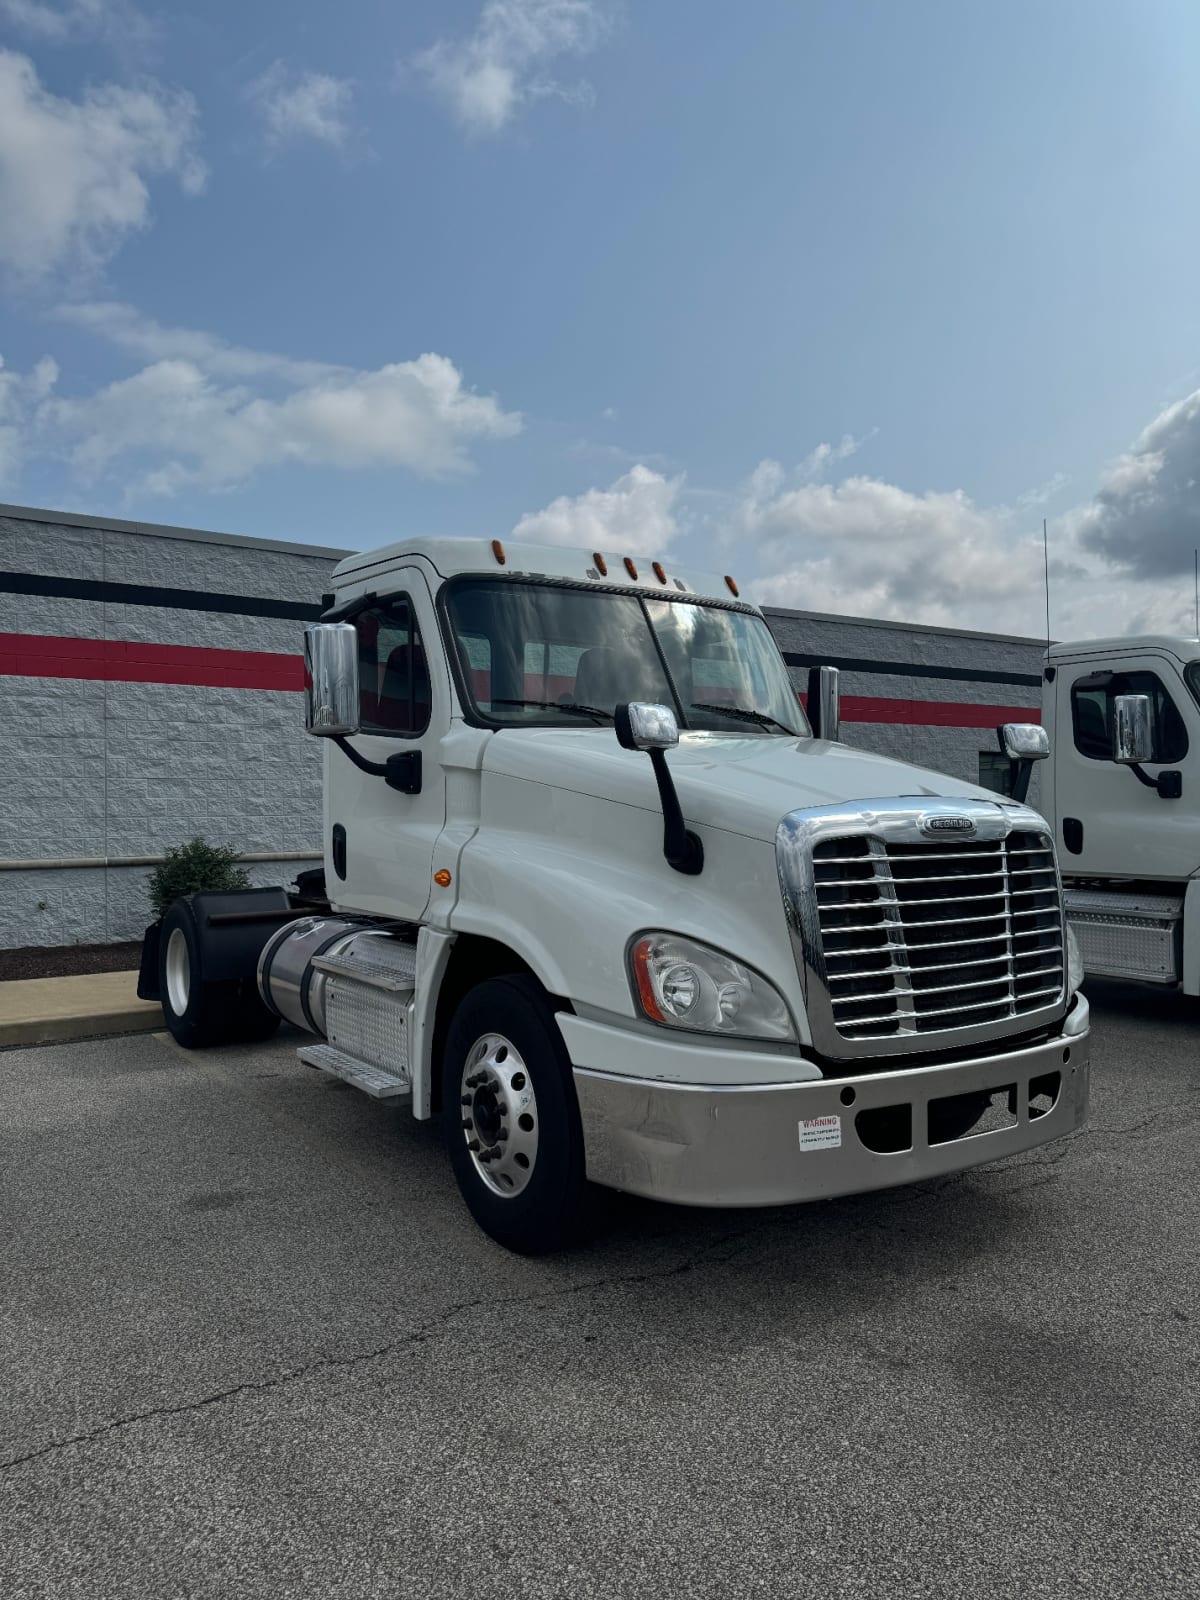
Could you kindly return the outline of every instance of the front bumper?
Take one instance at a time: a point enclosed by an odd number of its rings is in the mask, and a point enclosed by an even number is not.
[[[972,1060],[833,1079],[742,1085],[687,1084],[620,1075],[618,1066],[628,1060],[628,1032],[566,1016],[559,1018],[571,1057],[584,1134],[588,1177],[599,1184],[661,1200],[699,1206],[757,1206],[806,1201],[916,1182],[1029,1150],[1082,1128],[1088,1115],[1090,1058],[1086,999],[1078,995],[1060,1036],[1034,1047]],[[994,1092],[1016,1122],[938,1143],[929,1142],[928,1103],[948,1097]],[[910,1147],[886,1152],[871,1148],[859,1134],[861,1113],[896,1107],[911,1110]],[[1044,1105],[1047,1078],[1058,1074],[1057,1094],[1050,1109],[1030,1115],[1030,1080]],[[868,1116],[861,1127],[878,1144]],[[637,1054],[645,1058],[644,1034]]]

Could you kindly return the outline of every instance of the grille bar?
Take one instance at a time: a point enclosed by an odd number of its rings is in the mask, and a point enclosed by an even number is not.
[[[875,1041],[886,1050],[888,1041],[1031,1017],[1064,997],[1065,945],[1057,867],[1051,841],[1042,832],[1023,830],[967,848],[950,848],[934,840],[880,838],[866,834],[827,838],[812,845],[811,893],[814,899],[826,996],[836,1034],[846,1040]]]

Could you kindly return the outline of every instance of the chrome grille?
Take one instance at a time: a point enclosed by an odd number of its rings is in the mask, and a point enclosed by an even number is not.
[[[998,838],[910,842],[861,834],[821,838],[812,843],[812,890],[833,1030],[846,1041],[888,1040],[1012,1022],[1054,1006],[1064,998],[1065,965],[1060,890],[1052,840],[1039,830],[1018,830]]]

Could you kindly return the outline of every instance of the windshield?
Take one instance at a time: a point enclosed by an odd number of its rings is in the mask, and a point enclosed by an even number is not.
[[[615,705],[629,701],[661,702],[675,709],[681,728],[769,735],[806,735],[810,730],[773,637],[761,617],[712,605],[514,580],[458,579],[448,585],[447,610],[465,684],[475,709],[490,722],[515,726],[547,723],[577,725],[611,723]]]

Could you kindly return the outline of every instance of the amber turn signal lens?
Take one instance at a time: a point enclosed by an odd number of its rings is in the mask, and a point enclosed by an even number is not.
[[[632,952],[632,965],[640,1002],[644,1012],[651,1019],[661,1023],[665,1020],[657,999],[648,966],[649,959],[653,946],[653,941],[647,938],[638,941]]]
[[[499,539],[492,540],[492,552],[499,565],[504,565],[506,562],[506,557],[503,545]]]
[[[452,879],[451,873],[445,869],[441,869],[434,873],[434,883],[443,888],[450,886]]]

